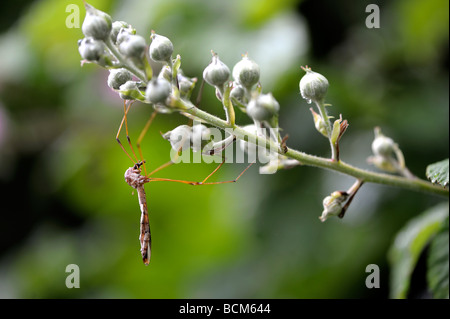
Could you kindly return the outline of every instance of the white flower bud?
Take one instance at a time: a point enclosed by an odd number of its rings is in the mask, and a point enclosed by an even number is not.
[[[145,53],[146,45],[145,39],[142,36],[129,34],[120,44],[119,47],[120,52],[124,54],[127,57],[133,59],[137,59],[139,60],[143,58]]]
[[[101,11],[96,9],[90,5],[85,2],[86,14],[85,20],[82,25],[82,30],[83,34],[87,37],[91,37],[97,40],[105,40],[110,34],[112,27],[112,21],[111,17],[107,14]]]
[[[244,87],[249,89],[259,81],[260,75],[260,69],[258,65],[253,60],[249,59],[246,54],[234,67],[232,72],[234,80]]]
[[[98,61],[104,53],[104,44],[102,41],[96,40],[91,37],[88,37],[78,41],[79,51],[80,54],[83,59],[89,61]]]
[[[149,54],[151,59],[155,61],[161,62],[165,62],[170,63],[171,58],[174,50],[172,42],[167,37],[152,33],[151,37],[152,41],[149,48]]]
[[[308,104],[312,102],[310,101],[314,101],[319,103],[323,101],[326,95],[329,85],[328,80],[322,75],[318,73],[311,71],[311,69],[307,67],[303,68],[306,72],[300,81],[299,85],[301,94],[303,98],[307,100]]]
[[[126,83],[122,84],[119,88],[119,97],[125,100],[134,100],[141,96],[141,94],[136,82],[134,81],[127,81]]]
[[[246,109],[249,116],[253,119],[259,121],[269,121],[272,117],[277,115],[280,107],[278,102],[275,99],[271,93],[267,94],[261,94],[253,97],[249,102]]]
[[[123,28],[125,30],[131,26],[126,22],[122,21],[115,21],[112,23],[112,27],[110,36],[113,43],[115,44],[117,43],[117,39],[120,32]]]
[[[191,144],[192,148],[194,152],[201,151],[203,147],[204,146],[211,141],[211,132],[209,128],[202,124],[197,124],[192,127]]]
[[[269,163],[273,159],[277,158],[277,154],[271,153],[263,146],[256,146],[256,141],[252,141],[255,143],[250,143],[242,139],[238,142],[241,150],[247,153],[251,162],[257,159],[261,163]],[[253,135],[258,135],[257,127],[253,124],[249,124],[251,125],[244,126],[243,129]]]
[[[327,218],[328,218],[332,216],[336,216],[340,214],[342,212],[343,206],[349,195],[345,192],[336,191],[331,194],[331,195],[324,198],[323,203],[324,210],[319,218],[323,223]]]
[[[164,134],[163,133],[163,138],[167,140],[171,143],[172,148],[176,151],[186,150],[190,148],[191,142],[192,129],[190,126],[186,125],[180,125],[174,129]]]
[[[234,98],[238,101],[242,103],[244,103],[245,91],[244,89],[241,85],[237,84],[236,86],[235,84],[230,93],[230,98]]]
[[[121,85],[125,84],[127,81],[131,81],[132,79],[132,75],[128,70],[121,68],[119,69],[111,69],[107,80],[107,85],[111,88],[115,90],[119,89]]]
[[[120,28],[120,29],[117,35],[115,43],[116,43],[116,45],[120,46],[121,43],[127,40],[129,36],[134,35],[135,35],[135,30],[131,28],[131,26],[128,28]]]
[[[374,155],[379,156],[386,158],[390,157],[395,151],[396,145],[396,143],[390,138],[383,135],[379,127],[375,127],[375,138],[371,145]]]
[[[189,78],[183,75],[181,68],[178,72],[177,76],[180,94],[182,97],[186,97],[189,98],[194,88],[197,81],[197,78]]]
[[[222,62],[217,54],[213,53],[212,62],[204,69],[203,76],[204,80],[210,85],[218,87],[222,87],[226,83],[230,76],[230,71],[227,65]]]
[[[145,95],[147,100],[151,103],[155,104],[157,103],[161,103],[165,104],[166,100],[169,96],[171,92],[172,88],[171,84],[165,78],[161,77],[156,77],[158,78],[154,78],[148,83]]]

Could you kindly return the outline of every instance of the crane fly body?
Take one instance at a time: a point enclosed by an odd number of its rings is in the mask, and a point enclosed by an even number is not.
[[[137,190],[141,213],[139,242],[140,240],[142,258],[145,265],[149,265],[151,254],[151,235],[149,222],[148,209],[144,185],[152,181],[161,181],[174,182],[192,185],[211,185],[231,183],[235,183],[254,162],[250,163],[234,180],[214,182],[207,182],[210,177],[220,169],[225,162],[224,156],[222,163],[217,166],[208,176],[201,181],[190,181],[175,179],[151,177],[154,174],[169,166],[176,163],[172,160],[160,166],[149,173],[147,173],[141,147],[141,143],[157,113],[156,111],[152,113],[145,126],[141,132],[137,141],[137,146],[141,161],[140,162],[133,148],[128,132],[127,115],[133,102],[124,102],[124,114],[116,136],[116,140],[127,156],[133,161],[134,165],[126,170],[124,177],[126,182],[132,187]],[[132,152],[132,156],[127,152],[120,141],[119,136],[123,126],[125,124],[126,135],[128,143]],[[213,151],[209,155],[213,155],[222,152],[225,147]],[[233,137],[233,142],[236,140]]]
[[[144,264],[148,265],[150,260],[151,254],[151,236],[148,213],[148,210],[146,198],[146,194],[144,188],[144,184],[150,181],[148,177],[141,175],[141,166],[144,162],[139,162],[132,167],[128,168],[124,174],[125,180],[129,185],[137,190],[139,202],[141,210],[140,228],[140,232],[139,239],[141,246],[141,253]]]

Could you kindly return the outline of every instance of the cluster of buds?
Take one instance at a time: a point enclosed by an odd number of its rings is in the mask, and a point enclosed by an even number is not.
[[[223,104],[228,123],[234,125],[234,107],[238,108],[249,116],[253,120],[256,133],[260,136],[269,138],[279,144],[281,140],[278,130],[278,115],[280,106],[271,93],[263,94],[259,83],[260,75],[260,69],[257,63],[249,58],[247,54],[243,55],[241,60],[235,64],[231,73],[229,67],[224,63],[220,59],[216,53],[212,52],[212,62],[204,69],[203,76],[204,80],[216,89],[216,96]],[[270,134],[265,135],[264,130],[269,129]],[[233,80],[229,81],[232,74]]]
[[[78,41],[79,51],[82,58],[82,63],[95,63],[111,71],[107,81],[108,86],[117,92],[123,100],[137,100],[150,104],[160,112],[170,112],[179,105],[172,101],[172,97],[179,98],[189,98],[197,80],[184,76],[180,67],[180,60],[179,56],[173,61],[173,53],[174,49],[171,41],[167,38],[152,31],[150,36],[151,44],[147,45],[146,40],[141,36],[136,34],[136,30],[125,21],[113,21],[109,15],[85,3],[86,11],[86,16],[82,26],[82,31],[86,38]],[[149,60],[164,64],[159,74],[154,76]]]
[[[213,55],[211,63],[204,69],[203,78],[207,83],[216,88],[216,94],[219,100],[223,101],[227,85],[232,74],[234,80],[227,86],[230,88],[229,97],[233,105],[249,115],[254,120],[258,122],[270,122],[271,119],[278,116],[279,107],[278,103],[271,94],[261,94],[261,86],[257,86],[260,76],[260,69],[257,63],[250,59],[246,53],[242,58],[233,68],[232,73],[227,65],[221,61],[219,57],[216,53],[212,52]]]

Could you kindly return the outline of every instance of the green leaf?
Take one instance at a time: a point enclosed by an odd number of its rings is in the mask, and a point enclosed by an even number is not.
[[[429,180],[433,183],[437,183],[443,186],[447,186],[449,182],[449,159],[445,159],[445,160],[432,164],[428,165],[426,169],[426,175]]]
[[[337,121],[336,119],[333,125],[331,136],[331,141],[333,145],[335,145],[340,133],[340,125],[341,121],[339,118]]]
[[[406,298],[409,289],[411,276],[421,253],[425,247],[436,233],[438,233],[449,213],[449,207],[447,202],[436,206],[426,211],[420,215],[409,221],[397,235],[394,242],[389,251],[389,261],[391,266],[390,293],[390,298]]]
[[[428,257],[428,266],[427,277],[428,285],[432,293],[434,298],[449,298],[449,219],[447,218],[443,224],[441,229],[432,242],[430,248],[430,253]]]

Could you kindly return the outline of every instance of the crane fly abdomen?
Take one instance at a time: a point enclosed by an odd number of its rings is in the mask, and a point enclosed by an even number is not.
[[[137,190],[140,208],[141,209],[140,230],[140,234],[139,239],[141,246],[141,253],[144,264],[147,265],[149,264],[151,253],[151,236],[149,222],[148,211],[144,186],[145,183],[149,182],[149,178],[141,175],[141,171],[140,167],[143,162],[139,162],[132,167],[128,168],[124,175],[126,181],[129,185]]]

